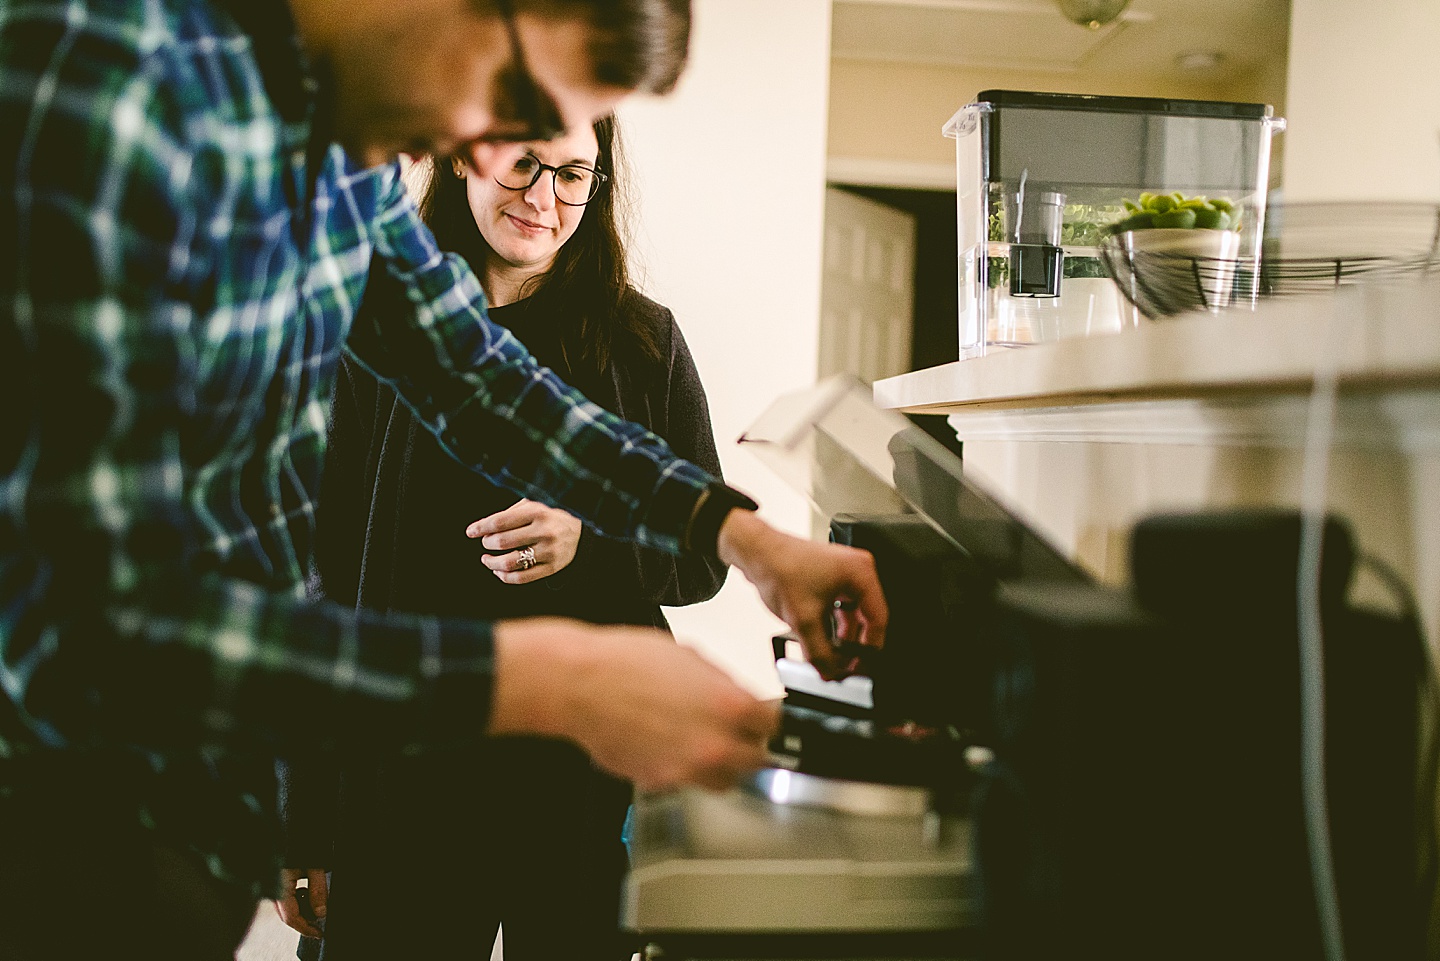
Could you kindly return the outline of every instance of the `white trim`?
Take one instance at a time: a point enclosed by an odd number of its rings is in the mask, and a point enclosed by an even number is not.
[[[1177,399],[990,411],[983,409],[949,415],[948,422],[961,441],[1000,441],[1225,446],[1301,448],[1306,440],[1310,401],[1305,395],[1262,396],[1228,399]],[[1412,453],[1440,451],[1440,394],[1432,390],[1401,390],[1391,393],[1377,392],[1342,395],[1337,412],[1334,441],[1359,449],[1399,450]]]
[[[837,60],[856,63],[901,64],[967,70],[1008,71],[1062,75],[1078,73],[1082,69],[1080,64],[1038,60],[979,60],[960,57],[941,57],[927,54],[877,53],[872,50],[837,47],[832,50],[832,61]]]
[[[876,158],[831,156],[827,159],[826,174],[828,183],[843,185],[955,190],[955,164],[892,160]]]
[[[1044,0],[835,0],[844,3],[895,6],[948,10],[960,13],[985,13],[1011,15],[1063,16],[1055,3]],[[1127,8],[1111,22],[1131,22],[1146,23],[1153,22],[1156,18],[1152,12]]]

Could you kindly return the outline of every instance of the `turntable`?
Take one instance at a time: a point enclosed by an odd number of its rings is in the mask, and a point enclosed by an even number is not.
[[[777,669],[787,692],[780,733],[770,743],[770,766],[726,794],[692,790],[637,797],[631,831],[631,866],[622,921],[645,940],[650,956],[672,958],[869,958],[956,959],[976,956],[980,902],[969,808],[978,772],[987,764],[983,651],[965,628],[984,618],[999,579],[1022,575],[1083,579],[1061,556],[962,479],[958,458],[903,417],[874,408],[863,388],[834,380],[807,394],[781,399],[741,440],[808,497],[829,521],[831,539],[871,550],[891,612],[886,648],[866,655],[860,675],[831,683],[786,650],[796,642],[775,638]]]

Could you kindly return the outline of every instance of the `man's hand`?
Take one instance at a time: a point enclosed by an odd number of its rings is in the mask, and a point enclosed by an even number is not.
[[[787,623],[798,636],[812,665],[826,679],[842,678],[856,669],[858,656],[842,657],[836,645],[882,647],[889,615],[871,553],[852,547],[808,541],[776,530],[750,510],[731,510],[720,528],[717,549],[721,560],[739,569],[754,586],[768,608]]]
[[[489,734],[536,734],[570,739],[586,750],[599,765],[647,790],[694,784],[721,790],[764,764],[766,743],[778,726],[778,704],[757,700],[693,651],[675,644],[665,633],[649,628],[599,627],[568,620],[547,618],[498,622],[494,627],[495,681]]]
[[[318,939],[323,937],[323,930],[302,916],[295,893],[297,881],[304,879],[308,880],[308,896],[315,918],[323,920],[326,914],[328,887],[325,869],[314,869],[306,870],[286,868],[281,870],[281,896],[274,903],[281,918],[290,927],[306,937]]]
[[[582,530],[581,520],[568,513],[533,501],[523,499],[510,507],[471,523],[466,530],[467,537],[480,539],[486,549],[508,553],[481,556],[482,563],[507,584],[524,584],[547,577],[568,566],[575,557]],[[527,548],[531,551],[527,556],[521,553]]]

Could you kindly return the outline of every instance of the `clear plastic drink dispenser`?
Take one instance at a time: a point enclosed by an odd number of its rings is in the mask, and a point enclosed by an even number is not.
[[[960,302],[959,335],[961,360],[996,349],[1116,331],[1140,321],[1108,275],[1097,248],[1108,229],[1134,212],[1125,203],[1148,193],[1223,199],[1234,211],[1241,257],[1257,256],[1265,213],[1272,136],[1285,127],[1269,105],[987,90],[949,119],[943,132],[956,140]]]

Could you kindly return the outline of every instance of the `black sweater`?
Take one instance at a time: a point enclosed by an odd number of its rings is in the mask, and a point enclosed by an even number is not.
[[[725,569],[714,557],[676,556],[584,533],[574,562],[556,575],[525,585],[506,585],[480,565],[481,543],[464,537],[467,524],[516,503],[517,497],[448,458],[390,389],[347,360],[340,370],[325,468],[317,542],[317,569],[321,590],[333,599],[367,608],[497,620],[510,617],[544,615],[570,616],[603,623],[665,624],[657,606],[693,604],[713,596],[724,581]],[[523,301],[489,311],[493,320],[508,327],[536,356],[598,404],[663,436],[680,455],[719,477],[720,471],[705,395],[688,348],[669,310],[632,291],[626,305],[652,333],[665,359],[659,365],[620,335],[607,371],[588,375],[565,364],[553,321]]]
[[[526,616],[569,616],[593,622],[667,626],[659,607],[687,605],[711,598],[722,586],[727,569],[715,557],[667,554],[583,531],[574,562],[558,573],[526,585],[506,585],[481,564],[482,545],[463,534],[469,523],[512,505],[518,497],[450,459],[389,387],[346,359],[338,375],[317,527],[314,588],[337,601],[372,609],[496,620]],[[663,436],[678,454],[719,477],[721,473],[706,398],[691,355],[670,310],[631,290],[624,305],[650,331],[663,359],[659,363],[618,330],[607,370],[598,373],[572,369],[560,347],[556,323],[528,300],[490,310],[491,319],[511,329],[533,354],[598,404]],[[336,783],[330,764],[298,762],[281,771],[281,808],[287,835],[287,864],[297,867],[329,867]]]

